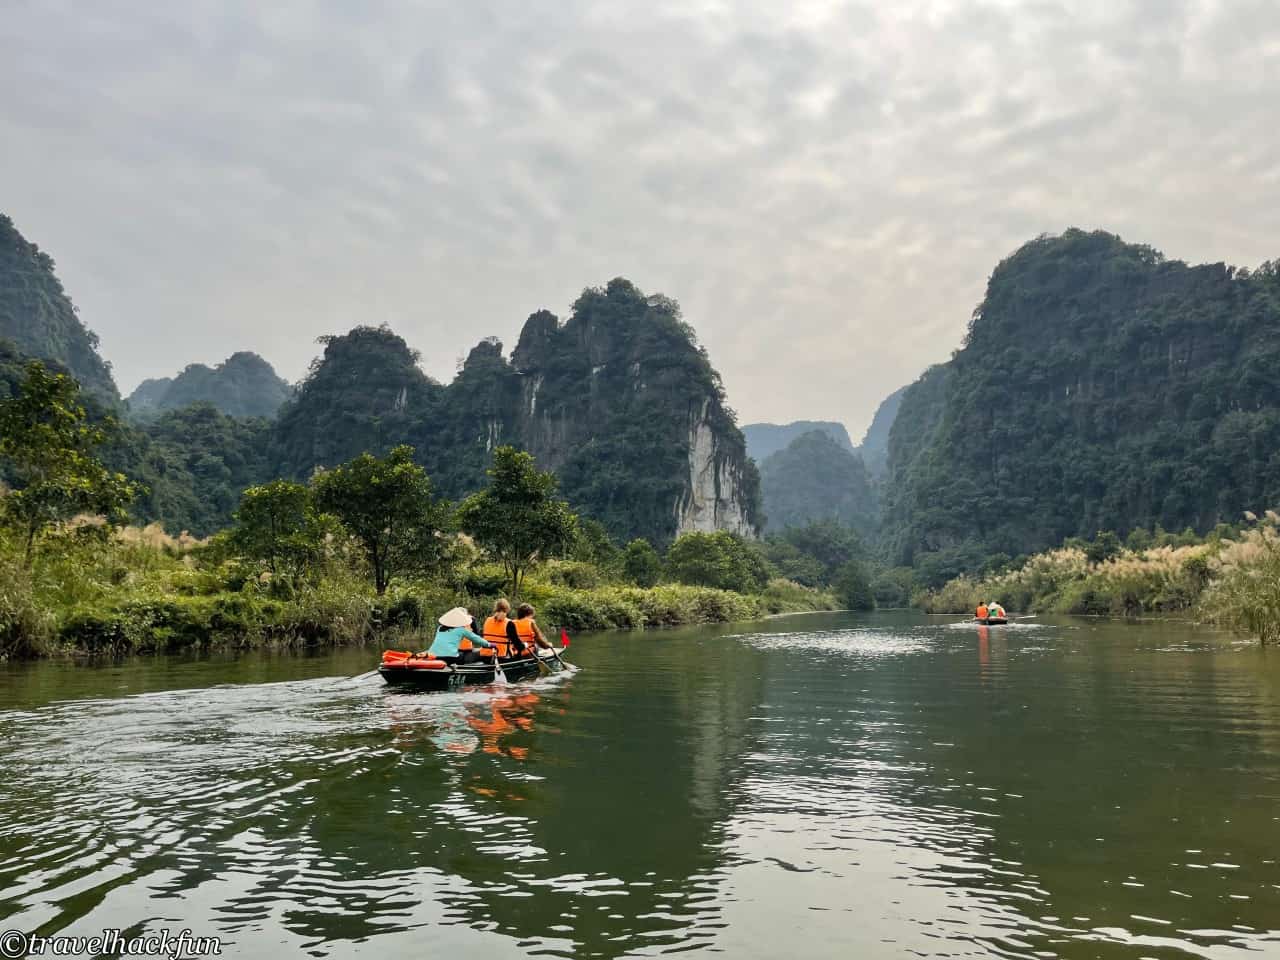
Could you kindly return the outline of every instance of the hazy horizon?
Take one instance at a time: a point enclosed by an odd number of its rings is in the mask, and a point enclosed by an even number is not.
[[[320,1],[281,8],[207,0],[166,9],[132,0],[92,5],[17,4],[0,25],[10,56],[0,63],[0,80],[13,94],[0,103],[0,176],[10,190],[0,209],[57,261],[59,275],[127,395],[140,381],[252,349],[295,382],[319,350],[315,337],[384,321],[422,353],[424,370],[444,382],[479,338],[497,335],[509,350],[527,315],[544,307],[564,318],[580,290],[620,275],[678,300],[722,375],[740,423],[839,420],[857,441],[881,399],[957,348],[992,267],[1028,239],[1074,227],[1108,230],[1182,260],[1252,266],[1280,255],[1280,137],[1271,104],[1280,72],[1280,19],[1264,0],[1090,2],[838,4],[633,4],[576,0],[538,8],[497,2],[431,9],[389,0],[360,7]]]

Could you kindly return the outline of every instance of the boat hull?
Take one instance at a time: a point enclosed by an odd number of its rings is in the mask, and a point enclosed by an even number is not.
[[[1008,623],[1008,618],[980,618],[976,621],[982,625],[1003,625]]]
[[[459,690],[466,686],[492,684],[496,679],[496,669],[492,663],[480,662],[470,664],[431,668],[382,664],[379,668],[379,673],[388,685],[399,688],[429,691]],[[539,658],[525,657],[500,663],[507,682],[517,682],[539,676]],[[541,658],[550,673],[558,673],[563,669],[560,661],[554,658]]]

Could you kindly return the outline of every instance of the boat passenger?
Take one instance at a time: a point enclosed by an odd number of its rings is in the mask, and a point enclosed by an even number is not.
[[[993,601],[988,604],[989,616],[993,618],[1006,619],[1006,613],[1003,607],[997,602]]]
[[[989,612],[988,604],[980,602],[976,609],[975,616],[976,620],[984,620],[988,618]]]
[[[450,663],[470,663],[479,660],[474,647],[492,647],[488,640],[472,631],[473,618],[464,607],[454,607],[439,618],[439,627],[432,644],[427,652],[428,656]]]
[[[492,644],[498,657],[507,658],[515,656],[521,647],[514,623],[509,617],[510,603],[504,598],[499,598],[494,605],[493,612],[485,621],[482,632],[484,638]]]
[[[516,633],[524,651],[531,650],[534,644],[545,649],[550,649],[551,645],[546,639],[533,618],[535,611],[532,605],[524,602],[517,607],[516,618],[513,622]]]

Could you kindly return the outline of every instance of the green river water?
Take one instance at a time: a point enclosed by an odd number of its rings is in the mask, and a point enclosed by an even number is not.
[[[0,666],[0,928],[47,935],[180,930],[221,938],[223,957],[621,957],[691,951],[737,957],[1060,957],[1067,958],[1280,957],[1280,652],[1188,625],[1043,620],[988,630],[910,614],[796,616],[754,625],[576,638],[567,655],[582,668],[574,675],[456,694],[391,694],[377,679],[342,681],[371,667],[376,650],[151,660],[91,667],[57,663]]]

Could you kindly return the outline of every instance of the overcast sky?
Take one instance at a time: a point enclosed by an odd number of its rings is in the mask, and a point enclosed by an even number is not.
[[[993,265],[1027,239],[1074,225],[1111,230],[1182,259],[1251,265],[1280,255],[1280,0],[1128,0],[958,3],[941,0],[675,2],[311,0],[0,0],[0,208],[57,261],[60,276],[127,393],[141,380],[252,348],[293,381],[303,376],[319,335],[385,321],[422,352],[427,372],[445,381],[478,338],[497,334],[510,348],[526,315],[543,306],[563,316],[580,289],[619,275],[678,300],[722,373],[740,420],[838,419],[859,437],[880,398],[956,348]]]

